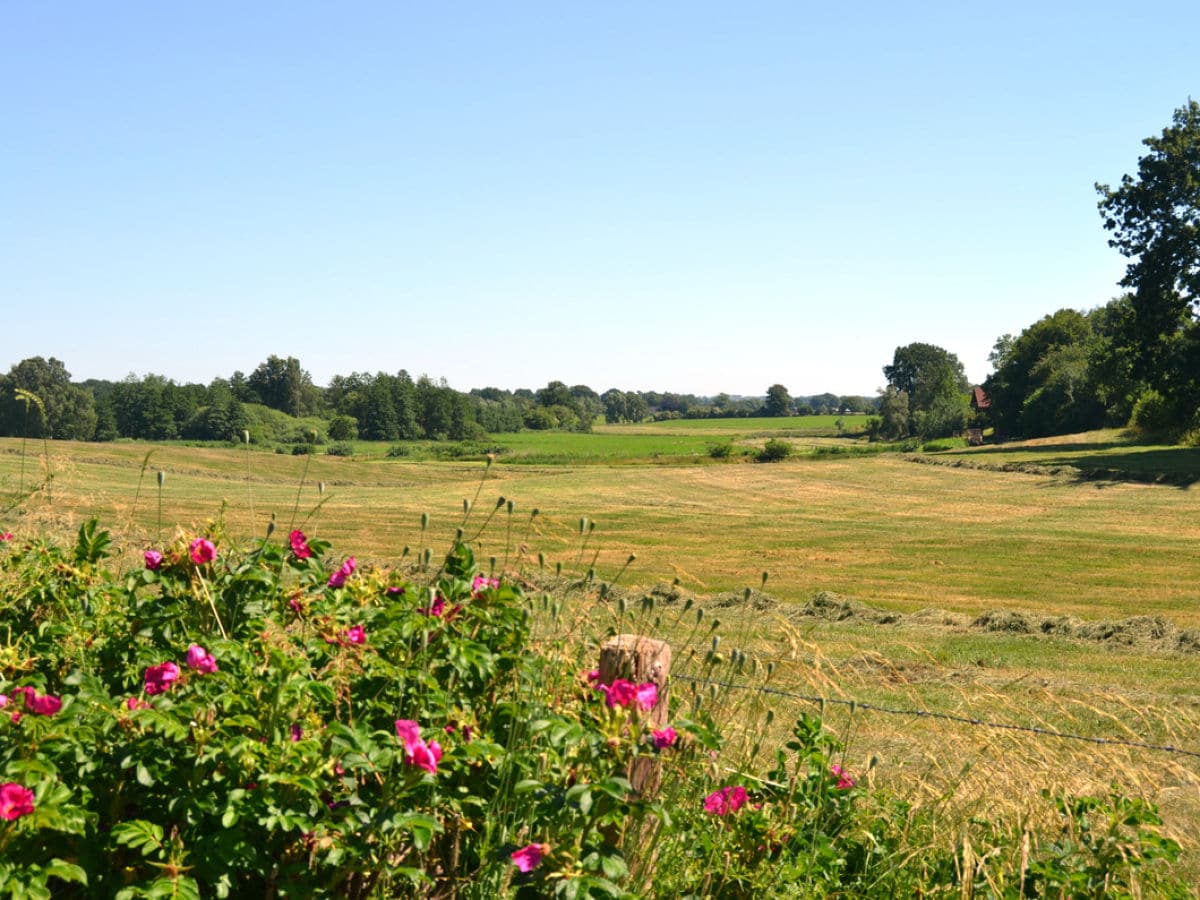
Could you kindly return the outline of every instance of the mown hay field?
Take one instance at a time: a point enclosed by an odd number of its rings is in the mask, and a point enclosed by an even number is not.
[[[262,536],[272,515],[281,533],[294,525],[333,541],[335,552],[381,561],[413,558],[429,546],[437,555],[462,523],[464,500],[475,500],[466,529],[469,538],[491,517],[476,543],[498,566],[538,574],[538,553],[545,554],[545,578],[561,563],[568,574],[594,568],[598,582],[614,578],[634,554],[618,585],[632,610],[619,619],[613,604],[593,598],[586,614],[617,630],[637,630],[669,637],[681,658],[681,671],[726,680],[729,673],[682,662],[710,640],[710,623],[719,618],[723,648],[741,647],[775,669],[770,679],[744,677],[746,688],[722,713],[741,728],[746,745],[813,705],[805,697],[850,701],[1200,752],[1200,699],[1195,674],[1198,656],[1161,629],[1200,629],[1200,519],[1195,488],[1082,476],[1057,462],[1042,470],[1006,471],[991,464],[987,453],[926,455],[939,461],[969,460],[973,466],[919,465],[902,455],[799,457],[781,462],[636,465],[637,443],[615,464],[560,457],[558,464],[416,462],[383,456],[306,458],[232,448],[0,441],[0,496],[14,497],[22,483],[43,485],[22,503],[0,516],[0,528],[67,532],[93,514],[119,535],[129,561],[159,541],[158,472],[163,472],[161,532],[222,516],[234,536]],[[1021,816],[1042,788],[1102,792],[1110,782],[1162,804],[1171,832],[1186,841],[1200,827],[1200,758],[830,704],[825,715],[864,769],[870,757],[879,760],[872,776],[916,802],[939,803],[949,818],[1007,810]],[[1023,464],[1062,455],[1062,448],[1023,448]],[[681,597],[694,596],[708,618],[697,626]],[[1082,444],[1072,458],[1115,452],[1115,448]],[[820,591],[833,606],[805,615],[805,606]],[[655,610],[638,612],[637,596],[654,591]],[[737,600],[746,587],[756,589],[749,603]],[[755,440],[749,432],[733,432],[738,442]],[[580,517],[596,525],[580,536]],[[1193,845],[1188,864],[1200,871]]]

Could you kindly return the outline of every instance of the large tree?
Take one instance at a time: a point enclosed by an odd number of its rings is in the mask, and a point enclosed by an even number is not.
[[[93,437],[97,422],[92,393],[71,383],[69,373],[62,362],[55,358],[32,357],[23,360],[12,367],[7,375],[0,376],[0,434],[87,440]],[[35,395],[37,401],[27,399],[29,394]]]
[[[896,348],[892,364],[883,367],[883,373],[890,386],[908,395],[910,430],[924,438],[946,436],[962,429],[966,421],[968,384],[963,366],[956,355],[936,345],[918,342]]]
[[[1193,413],[1200,396],[1200,326],[1197,319],[1197,306],[1200,302],[1200,103],[1191,100],[1173,113],[1173,123],[1160,134],[1142,141],[1150,152],[1139,158],[1137,176],[1124,175],[1117,189],[1097,183],[1104,226],[1113,235],[1108,242],[1130,260],[1121,284],[1132,292],[1132,327],[1135,373],[1175,405],[1181,416]]]
[[[791,415],[792,401],[787,388],[783,385],[776,383],[768,388],[763,409],[764,414],[768,416],[781,417]]]

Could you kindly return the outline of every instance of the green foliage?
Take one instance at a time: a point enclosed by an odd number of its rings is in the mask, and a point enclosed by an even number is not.
[[[329,439],[337,441],[352,441],[358,439],[358,421],[352,416],[340,414],[334,416],[330,421],[328,428]]]
[[[793,451],[793,447],[791,443],[787,441],[776,439],[768,439],[757,456],[758,462],[774,462],[783,460],[790,456]]]
[[[956,355],[934,345],[919,342],[896,348],[892,364],[884,366],[883,372],[895,394],[885,393],[881,406],[885,439],[893,439],[912,432],[926,439],[945,436],[961,431],[965,426],[967,410],[966,392],[968,385],[962,364]],[[900,432],[898,418],[900,411],[897,405],[899,395],[907,396],[908,422],[904,432]]]
[[[768,388],[762,414],[771,417],[787,416],[791,414],[792,401],[787,389],[783,384],[773,384]]]
[[[326,450],[326,455],[344,457],[349,457],[354,455],[354,446],[347,442],[339,442],[330,445]]]
[[[1130,427],[1146,438],[1162,437],[1174,430],[1178,425],[1173,408],[1159,392],[1148,388],[1139,397],[1134,405],[1129,422]]]
[[[714,459],[728,459],[733,455],[734,449],[732,442],[723,442],[710,445],[707,452],[710,457]]]
[[[873,439],[898,440],[908,435],[911,419],[909,397],[906,392],[890,385],[881,394],[879,417],[872,417],[868,424],[868,431]]]
[[[1200,325],[1195,312],[1200,299],[1200,170],[1200,102],[1193,100],[1173,112],[1172,124],[1159,135],[1142,141],[1150,152],[1139,158],[1137,176],[1124,175],[1118,188],[1096,184],[1104,227],[1113,234],[1108,243],[1129,260],[1121,285],[1132,290],[1130,339],[1134,374],[1163,395],[1177,411],[1190,415],[1200,400]]]
[[[0,435],[42,437],[56,439],[91,439],[96,429],[97,415],[91,393],[70,383],[70,375],[62,362],[54,358],[31,357],[15,364],[6,375],[0,375]]]

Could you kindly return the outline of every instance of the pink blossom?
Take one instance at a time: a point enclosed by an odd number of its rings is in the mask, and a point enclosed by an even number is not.
[[[289,543],[293,556],[298,559],[306,559],[313,556],[313,552],[307,542],[306,537],[301,530],[297,529],[290,532]]]
[[[342,565],[339,569],[332,573],[328,581],[329,587],[339,588],[343,586],[348,578],[356,570],[356,563],[355,558],[351,555]]]
[[[707,796],[704,802],[704,808],[707,813],[720,816],[735,812],[747,802],[748,797],[745,788],[740,786],[728,786],[720,789]]]
[[[652,710],[658,701],[658,690],[657,685],[652,682],[649,682],[637,685],[636,692],[636,701],[642,710]]]
[[[405,747],[407,764],[417,766],[426,770],[431,774],[436,774],[438,763],[443,755],[440,745],[435,740],[427,743],[420,738],[418,723],[412,720],[395,720],[395,726],[397,734]]]
[[[212,562],[216,557],[216,548],[212,541],[204,538],[197,538],[190,543],[190,559],[197,565],[203,565]]]
[[[32,791],[14,782],[7,782],[0,786],[0,818],[11,821],[34,812],[34,807],[33,803],[34,795]]]
[[[22,717],[22,713],[18,711],[14,711],[11,715],[11,720],[14,724],[19,723]]]
[[[423,615],[438,617],[442,616],[445,610],[445,601],[440,595],[436,595],[431,605],[427,607],[421,607],[417,609],[417,612]]]
[[[15,537],[11,531],[6,531],[0,534],[0,541],[12,541]]]
[[[388,586],[386,589],[386,593],[390,596],[404,595],[406,588],[398,586]]]
[[[484,591],[490,589],[495,589],[499,587],[499,580],[495,578],[490,578],[480,575],[476,575],[473,581],[471,590],[472,595],[477,597]]]
[[[351,644],[362,645],[366,640],[364,627],[361,625],[356,625],[344,631],[344,637],[347,642]]]
[[[0,708],[7,706],[8,702],[8,698],[5,694],[0,694]]]
[[[635,703],[641,710],[650,710],[658,703],[658,688],[652,681],[636,685],[632,682],[625,679],[615,679],[611,685],[596,684],[596,689],[604,693],[606,698],[606,704],[611,708],[620,706],[625,707]],[[598,682],[599,672],[590,672],[587,676],[589,681]]]
[[[126,706],[129,711],[134,711],[140,709],[151,709],[151,704],[136,697],[129,697],[126,702]]]
[[[157,550],[151,549],[144,552],[144,558],[145,568],[152,571],[157,571],[161,568],[163,561],[163,554]]]
[[[303,608],[300,599],[297,597],[293,597],[289,599],[289,605],[292,610],[297,613],[301,613]]]
[[[293,723],[290,727],[290,738],[292,742],[299,742],[303,736],[303,729],[299,724]]]
[[[669,726],[660,730],[654,730],[651,732],[653,739],[654,747],[659,750],[667,749],[675,744],[678,738],[677,733],[673,727]]]
[[[152,665],[145,670],[144,678],[145,682],[144,689],[147,694],[152,695],[166,692],[179,677],[181,669],[173,662],[169,661],[156,665]]]
[[[598,669],[594,669],[587,672],[585,676],[587,682],[594,684],[600,680],[600,672]]]
[[[47,716],[53,715],[61,710],[62,702],[60,698],[50,695],[39,695],[33,687],[25,686],[13,690],[14,696],[23,695],[25,711],[35,714]]]
[[[549,851],[549,846],[545,844],[535,844],[531,843],[511,853],[511,858],[514,864],[521,872],[526,873],[531,871],[538,866]]]
[[[192,643],[187,650],[186,663],[189,668],[210,674],[218,671],[218,666],[213,656],[203,647]]]
[[[605,694],[607,706],[611,708],[627,706],[637,698],[638,689],[636,685],[625,679],[617,679],[610,685],[598,684],[597,689]]]
[[[856,783],[853,777],[846,773],[840,765],[834,764],[829,768],[832,775],[837,778],[836,789],[843,790],[854,787]]]

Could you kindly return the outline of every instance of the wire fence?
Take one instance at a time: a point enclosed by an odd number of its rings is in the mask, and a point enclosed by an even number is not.
[[[963,715],[925,710],[891,707],[856,700],[808,695],[776,688],[709,679],[673,673],[671,679],[705,686],[714,685],[722,688],[744,690],[811,703],[820,707],[827,705],[842,705],[847,707],[892,715],[948,721],[977,727],[1026,733],[1065,740],[1071,740],[1106,746],[1117,746],[1154,751],[1200,759],[1200,752],[1170,745],[1131,739],[1082,735],[1044,727],[1000,722]]]

